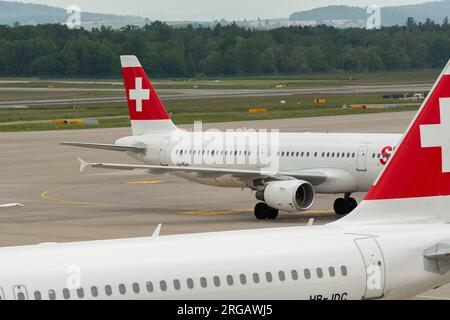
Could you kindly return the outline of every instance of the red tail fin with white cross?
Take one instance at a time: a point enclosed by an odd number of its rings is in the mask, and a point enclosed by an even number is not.
[[[379,218],[404,219],[418,219],[426,217],[433,217],[450,221],[450,61],[449,61],[404,136],[391,159],[359,207],[343,221],[358,220],[375,220]]]
[[[161,132],[172,131],[176,129],[168,114],[136,56],[121,56],[122,71],[127,98],[133,135],[139,135],[148,132]]]

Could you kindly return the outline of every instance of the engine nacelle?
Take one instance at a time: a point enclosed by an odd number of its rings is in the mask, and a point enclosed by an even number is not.
[[[313,206],[315,199],[315,191],[313,187],[309,182],[301,180],[287,180],[283,181],[275,181],[267,183],[264,190],[259,191],[255,194],[257,199],[264,202],[271,207],[286,212],[292,212],[307,211]]]

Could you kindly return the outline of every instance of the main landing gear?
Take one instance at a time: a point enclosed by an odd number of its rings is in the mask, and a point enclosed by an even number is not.
[[[339,198],[335,200],[334,205],[334,210],[336,214],[341,215],[346,215],[353,211],[357,206],[357,202],[354,198],[350,197],[351,195],[350,193],[346,193],[344,198]]]
[[[261,220],[268,219],[273,220],[277,218],[279,211],[276,209],[270,207],[265,203],[261,202],[256,204],[254,211],[254,213],[257,219]]]

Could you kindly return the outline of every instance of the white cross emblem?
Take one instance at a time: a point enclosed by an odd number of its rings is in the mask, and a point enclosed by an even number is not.
[[[143,89],[142,86],[142,78],[140,77],[136,77],[135,80],[135,89],[130,89],[129,92],[130,100],[135,100],[136,102],[136,112],[142,112],[143,110],[142,105],[142,101],[145,100],[149,100],[150,98],[150,90],[148,89]]]
[[[442,173],[450,173],[450,98],[442,98],[439,100],[440,106],[440,114],[441,124],[431,125],[420,125],[421,144],[422,148],[437,147],[441,147],[442,157]]]

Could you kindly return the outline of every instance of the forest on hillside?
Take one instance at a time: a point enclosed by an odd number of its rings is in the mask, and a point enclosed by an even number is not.
[[[135,54],[153,77],[181,77],[254,75],[322,72],[342,70],[355,72],[393,70],[404,70],[443,67],[450,57],[450,26],[447,19],[440,24],[428,20],[417,25],[411,17],[405,26],[385,27],[379,30],[369,30],[357,28],[339,29],[322,25],[313,27],[287,27],[264,31],[244,29],[235,25],[197,28],[190,27],[176,28],[161,22],[153,22],[142,27],[128,26],[118,30],[104,27],[90,31],[79,29],[72,30],[63,25],[51,24],[32,26],[0,26],[0,76],[83,77],[115,77],[120,75],[119,54]]]

